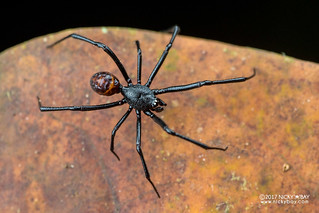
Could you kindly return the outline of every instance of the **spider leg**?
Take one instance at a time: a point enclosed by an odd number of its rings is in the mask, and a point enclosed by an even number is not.
[[[163,128],[163,130],[167,132],[167,133],[171,135],[176,136],[192,143],[198,146],[207,150],[208,149],[215,149],[223,151],[226,151],[228,147],[226,146],[225,148],[215,147],[211,147],[199,142],[187,137],[175,132],[176,131],[171,130],[164,121],[157,116],[153,113],[149,111],[144,111],[144,113],[152,118],[155,123],[156,123]]]
[[[69,38],[72,38],[87,42],[102,49],[111,57],[118,67],[122,74],[124,78],[129,85],[133,83],[132,82],[127,73],[123,65],[113,51],[106,45],[100,42],[97,42],[83,36],[73,33],[59,40],[48,46],[46,47],[51,48],[57,44]]]
[[[111,138],[110,151],[116,156],[118,160],[120,160],[119,156],[114,152],[114,141],[115,135],[117,131],[122,124],[124,122],[131,112],[133,108],[130,106],[126,113],[123,116],[115,126],[112,132]]]
[[[160,68],[169,52],[170,48],[171,48],[175,38],[179,32],[180,30],[181,29],[177,26],[174,26],[173,29],[174,30],[172,34],[171,40],[170,41],[167,45],[161,56],[153,70],[149,77],[149,78],[145,86],[150,87],[151,83],[155,77]]]
[[[142,53],[139,42],[140,41],[136,40],[137,51],[138,55],[137,62],[137,83],[140,84],[141,84],[141,76],[142,60]]]
[[[153,91],[155,95],[160,94],[167,93],[184,91],[198,88],[203,86],[207,86],[217,84],[221,84],[234,83],[243,82],[252,78],[256,75],[256,68],[253,68],[253,73],[251,76],[247,77],[241,77],[229,79],[220,80],[208,81],[210,80],[201,81],[185,85],[173,86],[161,89],[155,89],[151,90]]]
[[[90,111],[104,109],[113,107],[121,105],[122,105],[127,102],[126,101],[125,99],[118,101],[106,104],[96,105],[92,105],[74,106],[70,106],[54,107],[42,106],[41,101],[39,97],[37,97],[40,111],[44,112],[47,111],[61,111],[65,110],[78,111]]]
[[[176,27],[176,25],[175,25],[173,26],[172,26],[166,29],[160,31],[160,32],[169,33],[173,33]]]
[[[146,179],[149,181],[152,186],[158,197],[159,199],[160,197],[160,196],[155,186],[151,180],[150,177],[150,175],[147,168],[146,162],[145,162],[141,146],[141,114],[139,110],[136,110],[137,120],[137,128],[136,145],[136,149],[139,155],[142,162],[143,167]]]

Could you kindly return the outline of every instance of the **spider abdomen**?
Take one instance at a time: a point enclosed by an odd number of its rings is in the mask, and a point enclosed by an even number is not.
[[[121,86],[119,80],[112,74],[108,72],[100,72],[96,73],[91,77],[90,82],[91,88],[96,92],[101,95],[110,96],[116,93],[118,93],[120,92],[120,88]]]
[[[151,109],[155,106],[157,102],[156,99],[157,99],[154,94],[147,86],[142,86],[144,85],[136,84],[138,85],[133,85],[126,87],[122,87],[122,91],[121,89],[122,94],[129,105],[138,110],[142,110],[142,111],[146,110]]]

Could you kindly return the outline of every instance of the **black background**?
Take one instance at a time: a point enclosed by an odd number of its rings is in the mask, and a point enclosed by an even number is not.
[[[64,3],[55,1],[45,2],[36,2],[31,5],[28,1],[24,3],[15,2],[2,5],[1,20],[2,26],[0,51],[35,37],[70,28],[96,26],[119,26],[148,29],[157,31],[166,29],[175,24],[181,26],[181,34],[221,41],[234,44],[253,47],[272,51],[294,57],[319,63],[319,1],[243,1],[208,1],[204,3],[199,1],[182,2],[178,1],[126,1],[116,1],[107,1],[100,2],[92,1],[64,1]]]

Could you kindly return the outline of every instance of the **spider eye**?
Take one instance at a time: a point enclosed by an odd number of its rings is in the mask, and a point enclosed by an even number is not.
[[[119,93],[120,91],[120,83],[118,79],[112,74],[108,72],[98,72],[91,77],[90,82],[91,88],[96,92],[101,95],[110,96],[116,93]]]

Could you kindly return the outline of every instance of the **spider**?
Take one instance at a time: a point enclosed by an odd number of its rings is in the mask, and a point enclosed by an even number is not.
[[[152,181],[143,155],[141,143],[141,116],[142,112],[149,117],[167,133],[189,142],[206,150],[213,149],[224,151],[226,151],[228,147],[217,147],[209,146],[190,138],[176,132],[169,128],[167,124],[152,112],[162,112],[167,104],[156,95],[167,93],[179,92],[198,88],[204,86],[232,83],[243,82],[254,77],[257,69],[253,68],[253,74],[248,77],[242,77],[220,80],[208,80],[182,85],[175,86],[159,89],[150,89],[151,84],[162,65],[171,48],[176,37],[180,30],[179,26],[174,26],[172,29],[172,36],[170,40],[150,75],[147,81],[143,86],[141,83],[142,59],[142,52],[140,46],[139,41],[136,41],[137,53],[137,84],[133,84],[126,71],[123,65],[114,52],[106,45],[100,42],[97,42],[75,33],[69,35],[48,46],[48,48],[51,48],[57,44],[69,38],[77,39],[88,43],[100,48],[110,56],[117,66],[127,83],[127,86],[123,86],[115,76],[109,72],[99,72],[93,75],[90,80],[90,84],[93,90],[100,95],[110,96],[119,93],[124,97],[121,100],[110,103],[95,105],[72,106],[52,107],[42,105],[39,97],[37,97],[40,111],[44,112],[49,111],[61,111],[65,110],[80,111],[88,111],[106,109],[122,105],[127,103],[129,107],[127,111],[114,127],[111,136],[110,150],[119,161],[120,159],[114,150],[114,139],[117,131],[133,110],[134,109],[137,117],[136,134],[136,149],[139,155],[144,170],[145,176],[148,181],[152,186],[158,197],[160,199],[160,194]]]

